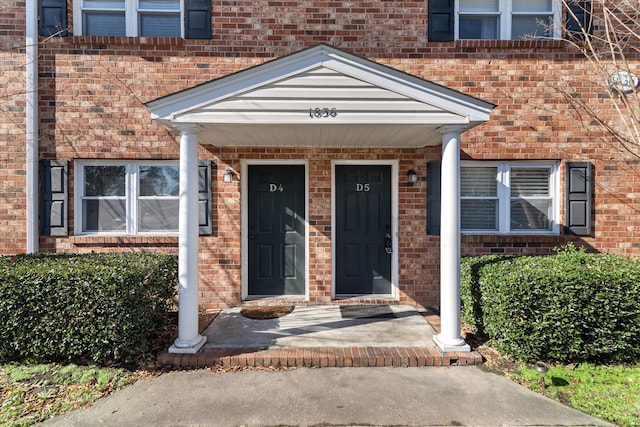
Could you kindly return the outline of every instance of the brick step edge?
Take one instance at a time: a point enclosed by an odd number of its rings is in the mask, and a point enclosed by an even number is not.
[[[218,348],[206,348],[195,354],[176,354],[164,353],[158,356],[158,363],[162,366],[184,369],[196,369],[216,366],[229,367],[391,367],[459,366],[482,365],[483,357],[477,352],[449,352],[445,353],[436,348],[412,347],[322,347],[320,348],[278,348],[256,349]]]

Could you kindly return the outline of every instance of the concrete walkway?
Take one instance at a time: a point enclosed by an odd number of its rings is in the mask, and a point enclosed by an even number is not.
[[[45,426],[71,427],[76,426],[270,426],[278,425],[301,426],[446,426],[456,425],[479,426],[596,426],[608,424],[534,393],[504,378],[475,367],[423,368],[354,368],[298,369],[283,371],[251,371],[216,373],[209,370],[179,371],[164,374],[152,380],[142,380],[98,402],[90,408],[72,412],[44,423]]]

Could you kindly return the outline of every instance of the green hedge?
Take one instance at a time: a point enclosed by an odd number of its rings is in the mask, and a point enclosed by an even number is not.
[[[568,244],[553,255],[508,257],[490,256],[463,258],[461,288],[463,318],[481,334],[486,334],[495,348],[522,361],[544,360],[566,362],[636,362],[640,360],[640,262],[609,254],[592,254]]]
[[[0,360],[73,361],[89,360],[100,363],[115,362],[132,362],[143,353],[151,336],[164,322],[176,291],[177,275],[177,256],[139,252],[114,254],[65,255],[41,254],[0,258]]]

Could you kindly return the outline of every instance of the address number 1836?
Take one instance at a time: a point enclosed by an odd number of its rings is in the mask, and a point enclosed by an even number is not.
[[[311,118],[322,118],[335,117],[339,114],[338,113],[336,108],[310,108],[309,110],[309,114]]]

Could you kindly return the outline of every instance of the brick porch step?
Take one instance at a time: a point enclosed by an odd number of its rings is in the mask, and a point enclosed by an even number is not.
[[[278,348],[264,349],[210,348],[206,348],[195,354],[175,354],[163,353],[158,358],[159,365],[182,369],[195,369],[215,366],[230,367],[355,367],[414,367],[437,366],[456,366],[479,365],[483,363],[482,356],[477,352],[455,352],[443,353],[439,349],[419,347],[358,347]]]

